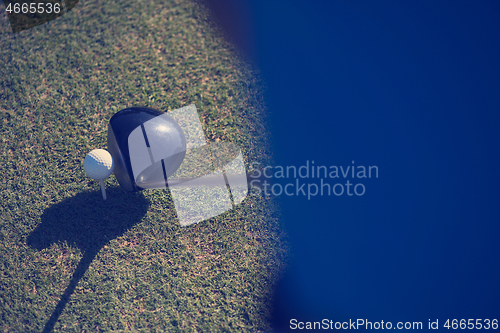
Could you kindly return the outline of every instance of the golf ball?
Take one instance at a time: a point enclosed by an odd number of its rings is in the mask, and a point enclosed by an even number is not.
[[[103,149],[95,149],[88,153],[84,160],[84,168],[87,175],[91,178],[97,180],[103,180],[110,176],[113,172],[114,168],[114,163],[112,157],[109,152]]]

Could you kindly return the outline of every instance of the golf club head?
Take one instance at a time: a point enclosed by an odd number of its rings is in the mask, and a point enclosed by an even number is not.
[[[227,142],[207,142],[195,104],[164,113],[148,108],[137,107],[125,109],[117,113],[111,118],[108,128],[108,149],[115,162],[115,175],[122,188],[131,192],[147,189],[169,189],[180,224],[185,226],[200,222],[228,211],[243,201],[248,192],[247,176],[242,153],[237,145]]]
[[[108,127],[108,135],[107,139],[108,149],[115,162],[115,175],[121,187],[125,190],[131,192],[140,191],[147,188],[167,188],[167,178],[173,174],[182,163],[186,152],[186,139],[183,131],[174,119],[165,113],[146,107],[132,107],[117,112],[110,120]],[[148,184],[155,184],[154,187],[148,186]]]

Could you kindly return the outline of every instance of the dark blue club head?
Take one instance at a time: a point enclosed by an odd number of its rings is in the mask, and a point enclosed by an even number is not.
[[[157,188],[159,183],[164,187],[168,186],[167,178],[173,174],[183,162],[186,152],[186,139],[183,131],[174,119],[165,113],[146,107],[132,107],[120,111],[113,115],[109,122],[107,139],[108,149],[114,160],[115,164],[114,173],[121,187],[130,192],[140,191],[146,188]]]

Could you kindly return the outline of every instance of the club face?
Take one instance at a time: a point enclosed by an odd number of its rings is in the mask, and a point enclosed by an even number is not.
[[[166,188],[166,178],[175,172],[182,162],[186,151],[186,140],[183,132],[179,125],[169,116],[165,113],[147,107],[132,107],[120,111],[111,118],[108,127],[108,149],[115,162],[115,175],[121,187],[127,191],[133,192],[148,188],[147,184],[156,183],[163,181]]]
[[[135,187],[133,180],[130,176],[126,163],[126,159],[123,155],[116,138],[112,127],[110,122],[108,125],[108,129],[107,142],[108,150],[112,156],[115,164],[114,173],[121,187],[125,190],[129,192],[139,191],[140,189]]]

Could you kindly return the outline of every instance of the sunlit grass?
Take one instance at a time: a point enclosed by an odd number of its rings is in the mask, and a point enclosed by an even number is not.
[[[241,60],[211,24],[202,6],[188,1],[157,2],[153,1],[82,1],[71,12],[44,25],[12,35],[5,15],[0,22],[0,145],[1,190],[0,257],[0,330],[17,332],[42,331],[60,300],[79,264],[89,262],[54,327],[55,331],[196,331],[269,331],[272,289],[284,266],[286,244],[279,222],[279,210],[275,201],[255,196],[248,197],[237,208],[186,229],[179,226],[169,191],[154,190],[133,194],[122,192],[113,176],[107,180],[108,202],[102,203],[98,183],[86,177],[82,165],[86,153],[95,148],[106,148],[107,123],[114,113],[128,106],[146,106],[165,111],[196,103],[207,138],[212,141],[231,141],[242,149],[247,167],[251,162],[269,163],[272,158],[266,123],[261,81],[254,68]]]

